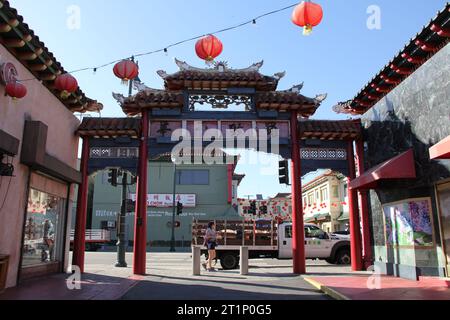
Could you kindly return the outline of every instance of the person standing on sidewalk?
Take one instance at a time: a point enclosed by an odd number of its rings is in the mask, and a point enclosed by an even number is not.
[[[214,222],[210,222],[204,236],[204,245],[207,247],[208,251],[208,260],[204,263],[201,265],[203,266],[205,270],[211,271],[215,271],[215,270],[212,266],[212,261],[216,259],[217,236],[217,233],[215,229],[215,224]]]

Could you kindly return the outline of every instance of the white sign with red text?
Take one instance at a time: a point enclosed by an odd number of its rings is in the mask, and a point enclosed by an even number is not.
[[[173,194],[147,194],[147,203],[148,207],[163,208],[173,207]],[[175,199],[175,203],[179,202],[182,203],[185,208],[196,208],[196,194],[177,194]],[[130,194],[130,198],[132,201],[136,201],[136,194]]]

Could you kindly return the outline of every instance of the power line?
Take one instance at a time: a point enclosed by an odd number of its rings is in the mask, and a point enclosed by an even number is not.
[[[171,48],[190,42],[200,39],[208,35],[215,35],[223,33],[240,28],[250,24],[256,24],[256,21],[266,17],[272,15],[285,11],[294,7],[298,5],[298,1],[297,3],[278,9],[262,14],[245,22],[235,25],[218,30],[213,32],[200,35],[185,39],[168,45],[160,49],[155,50],[147,52],[135,54],[125,58],[115,60],[98,66],[92,67],[88,67],[77,69],[67,73],[72,74],[91,70],[95,72],[99,70],[117,63],[123,60],[130,59],[134,57],[142,57],[162,52],[167,52],[169,48]],[[25,80],[19,80],[22,81],[30,81],[36,79],[27,79]]]

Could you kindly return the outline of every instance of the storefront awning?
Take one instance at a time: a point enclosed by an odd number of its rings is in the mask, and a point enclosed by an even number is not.
[[[430,157],[433,161],[434,158],[435,160],[440,159],[450,159],[450,136],[449,136],[431,148],[430,149]]]
[[[310,222],[318,220],[322,220],[326,219],[330,217],[330,213],[317,213],[317,214],[305,216],[304,221],[309,222]]]
[[[350,184],[350,189],[372,189],[376,188],[379,182],[384,180],[407,179],[411,179],[416,178],[416,173],[414,155],[413,149],[408,151],[377,166],[373,168],[354,180]]]
[[[349,212],[343,212],[339,217],[337,220],[340,221],[348,221],[350,219]]]

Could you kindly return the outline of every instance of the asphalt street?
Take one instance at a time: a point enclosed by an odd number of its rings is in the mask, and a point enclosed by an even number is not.
[[[217,272],[210,272],[202,271],[202,276],[192,276],[192,262],[190,253],[149,253],[147,257],[147,276],[139,277],[139,281],[121,298],[125,300],[275,300],[328,300],[329,298],[308,283],[300,276],[292,275],[292,260],[265,259],[250,260],[250,274],[246,276],[241,276],[238,270],[226,271],[220,269],[220,264],[217,265]],[[132,254],[127,254],[128,268],[118,269],[113,267],[116,261],[116,255],[112,253],[87,253],[86,260],[87,272],[109,274],[116,276],[124,276],[131,273]],[[343,275],[350,274],[350,268],[346,267],[330,265],[324,262],[316,261],[307,261],[307,267],[309,275]]]

